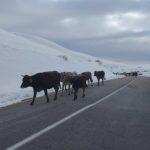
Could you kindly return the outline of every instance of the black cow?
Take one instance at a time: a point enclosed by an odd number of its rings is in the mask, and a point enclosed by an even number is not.
[[[86,79],[82,76],[76,76],[72,78],[70,82],[72,83],[72,86],[74,90],[74,102],[77,98],[77,95],[79,88],[82,88],[83,92],[82,97],[83,99],[85,97],[85,93],[86,83]]]
[[[34,93],[32,102],[29,104],[32,105],[34,104],[34,101],[36,97],[37,92],[41,92],[39,91],[44,90],[45,95],[47,99],[47,102],[49,102],[48,94],[47,93],[47,89],[54,88],[55,90],[55,95],[54,100],[58,99],[57,98],[57,95],[60,84],[60,73],[59,73],[56,71],[52,71],[50,72],[37,73],[37,74],[31,76],[27,75],[23,76],[23,81],[21,85],[21,89],[22,88],[32,87]]]
[[[104,71],[94,71],[94,76],[96,76],[98,81],[98,87],[99,85],[99,80],[102,79],[102,85],[104,85],[105,73]]]

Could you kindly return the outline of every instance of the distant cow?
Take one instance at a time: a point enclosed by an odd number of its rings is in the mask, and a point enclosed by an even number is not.
[[[132,76],[137,77],[138,76],[138,72],[127,72],[129,73],[124,72],[123,74],[126,76]]]
[[[92,73],[90,72],[82,72],[80,75],[84,77],[87,82],[88,80],[88,86],[90,81],[91,82],[91,86],[93,86],[92,82],[93,84]]]
[[[132,76],[137,77],[138,76],[138,72],[132,72]]]
[[[104,85],[105,73],[104,71],[94,71],[94,76],[96,76],[98,81],[98,85],[99,87],[99,82],[101,78],[102,80],[102,85]]]
[[[55,90],[55,95],[54,100],[58,99],[57,98],[57,95],[60,84],[60,73],[59,73],[56,71],[52,71],[50,72],[37,73],[37,74],[31,76],[27,75],[23,76],[23,81],[21,85],[21,89],[22,88],[32,87],[34,93],[32,102],[29,104],[32,105],[34,104],[34,101],[36,97],[37,92],[41,92],[39,91],[44,90],[45,95],[47,99],[47,102],[49,102],[48,94],[47,93],[47,89],[54,88]]]
[[[78,99],[77,98],[77,95],[79,88],[82,88],[83,92],[82,97],[83,99],[85,97],[85,93],[86,83],[86,79],[82,76],[77,76],[71,79],[71,80],[74,91],[74,100]]]
[[[72,86],[71,79],[76,76],[77,76],[77,73],[75,72],[61,72],[61,77],[60,81],[62,82],[62,89],[61,96],[63,96],[63,94],[64,88],[67,93],[67,88],[66,88],[68,84],[68,95],[70,95],[70,90],[71,84]]]

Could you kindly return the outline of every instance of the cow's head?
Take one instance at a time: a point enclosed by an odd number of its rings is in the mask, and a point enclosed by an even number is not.
[[[31,86],[33,81],[30,76],[26,75],[24,76],[23,77],[21,87],[21,88],[25,88]]]

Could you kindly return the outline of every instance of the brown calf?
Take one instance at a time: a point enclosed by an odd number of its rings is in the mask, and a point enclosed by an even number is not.
[[[60,79],[62,83],[62,89],[61,96],[63,96],[63,94],[64,88],[67,93],[67,88],[66,88],[68,84],[68,95],[70,95],[70,88],[72,84],[71,81],[72,78],[78,74],[75,72],[62,72],[61,75],[61,79]]]

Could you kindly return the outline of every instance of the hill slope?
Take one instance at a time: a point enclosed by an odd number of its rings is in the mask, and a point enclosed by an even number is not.
[[[20,85],[22,81],[21,75],[26,75],[24,74],[32,75],[38,72],[50,71],[55,70],[60,71],[75,71],[79,73],[85,71],[90,71],[93,73],[94,70],[104,70],[106,74],[106,79],[111,79],[116,77],[112,74],[113,70],[117,71],[121,68],[119,64],[112,64],[112,62],[102,61],[98,58],[90,56],[85,54],[74,52],[45,39],[40,37],[25,34],[8,32],[4,30],[0,29],[0,67],[1,73],[0,84],[1,82],[0,91],[0,107],[8,105],[21,100],[24,98],[31,97],[32,95],[32,89],[30,88],[24,89],[20,89]],[[129,68],[128,66],[125,68]]]
[[[55,70],[60,71],[77,71],[78,73],[84,71],[104,70],[106,73],[106,78],[113,78],[113,74],[101,64],[98,62],[96,62],[97,58],[79,53],[74,52],[64,48],[52,42],[42,38],[34,36],[17,33],[11,33],[4,30],[0,29],[0,67],[1,73],[0,84],[1,82],[0,91],[0,106],[4,106],[15,102],[24,98],[30,97],[32,94],[32,88],[24,89],[20,89],[20,85],[22,81],[21,75],[25,75],[26,74],[31,75],[39,72]]]

